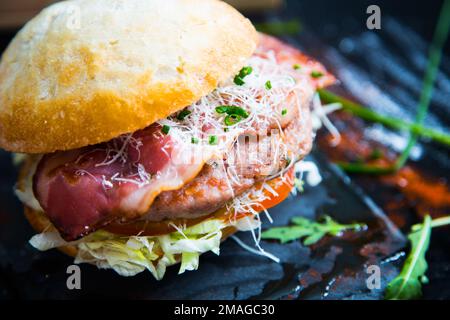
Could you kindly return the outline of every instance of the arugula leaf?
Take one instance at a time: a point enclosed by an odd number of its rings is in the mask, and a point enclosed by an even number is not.
[[[328,216],[324,216],[323,222],[317,222],[301,217],[295,217],[291,220],[293,224],[292,226],[271,228],[265,231],[261,234],[261,239],[276,239],[283,243],[299,239],[304,238],[303,244],[307,246],[317,243],[320,240],[326,235],[339,236],[345,231],[350,230],[358,231],[366,228],[366,225],[357,223],[344,225],[338,223]]]
[[[431,220],[430,216],[426,215],[422,224],[417,224],[412,226],[411,231],[408,237],[411,243],[411,251],[404,264],[402,270],[399,275],[390,282],[386,290],[385,299],[414,299],[421,296],[421,284],[425,284],[428,283],[428,279],[425,274],[427,267],[427,263],[425,259],[426,252],[428,248],[432,229],[440,226],[450,225],[450,216],[446,216]]]
[[[422,293],[421,289],[423,284],[427,281],[425,275],[428,265],[425,256],[429,245],[431,232],[431,219],[428,214],[424,219],[422,226],[418,231],[411,232],[408,237],[411,244],[411,251],[407,258],[399,275],[390,282],[386,288],[385,299],[394,300],[416,299],[420,297]]]

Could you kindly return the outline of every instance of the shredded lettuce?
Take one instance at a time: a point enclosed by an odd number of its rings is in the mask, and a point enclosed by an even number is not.
[[[163,236],[121,236],[101,230],[93,233],[80,240],[72,242],[65,242],[56,231],[46,232],[36,235],[30,240],[30,244],[37,249],[43,251],[63,246],[75,246],[79,249],[74,263],[90,263],[102,269],[112,269],[122,276],[133,276],[147,270],[158,280],[162,279],[168,266],[181,262],[179,274],[199,268],[199,255],[210,250],[219,256],[222,231],[225,227],[233,226],[241,231],[241,224],[234,221],[225,221],[217,219],[209,219],[193,226],[182,229],[177,227],[178,231]],[[252,221],[251,226],[255,228],[259,228],[259,221],[253,221],[255,219],[247,218]],[[244,229],[248,231],[249,222]]]
[[[179,274],[183,273],[187,270],[191,271],[197,269],[199,264],[199,258],[200,254],[199,253],[187,252],[183,252],[182,254],[181,265],[179,270]]]

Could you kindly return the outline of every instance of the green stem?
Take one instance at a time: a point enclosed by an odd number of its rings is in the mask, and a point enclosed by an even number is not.
[[[418,124],[401,119],[380,114],[366,107],[344,98],[324,89],[317,90],[323,102],[330,103],[340,103],[342,106],[342,110],[349,112],[367,121],[379,123],[396,130],[404,130],[432,140],[450,147],[450,135],[440,131]]]
[[[450,224],[450,216],[440,217],[442,218],[433,219],[431,222],[431,227],[433,228],[448,225]],[[412,226],[411,230],[414,232],[419,230],[422,228],[422,224],[416,224]]]
[[[301,24],[298,19],[294,19],[289,21],[276,21],[260,23],[255,23],[254,25],[256,29],[260,32],[277,36],[288,35],[294,35],[298,34],[301,30]]]
[[[339,162],[335,163],[343,170],[349,173],[362,173],[376,175],[381,175],[394,173],[396,171],[394,167],[395,166],[378,166],[359,163]]]

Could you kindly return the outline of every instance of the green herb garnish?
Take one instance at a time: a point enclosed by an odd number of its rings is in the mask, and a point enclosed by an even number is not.
[[[190,113],[191,115],[191,111],[190,111],[186,109],[183,110],[178,114],[177,119],[180,120],[184,120]]]
[[[253,70],[252,67],[248,66],[246,66],[242,68],[239,73],[239,76],[243,78],[244,77],[252,73]]]
[[[215,135],[211,135],[210,137],[209,135],[209,139],[208,141],[210,145],[217,145],[218,143],[218,137]]]
[[[249,66],[244,66],[234,78],[234,83],[237,85],[241,86],[245,83],[243,79],[247,76],[252,73],[253,69]]]
[[[169,127],[171,126],[165,125],[164,124],[161,130],[163,134],[164,133],[166,135],[168,134],[171,128]]]
[[[229,126],[233,125],[239,122],[244,118],[246,118],[250,115],[242,108],[237,106],[224,105],[220,106],[219,106],[215,109],[217,113],[222,114],[227,114],[227,115],[224,120],[225,124]]]
[[[227,113],[227,109],[228,111],[230,107],[234,107],[232,106],[222,105],[224,106],[219,106],[215,108],[215,111],[220,114]]]
[[[428,266],[426,259],[426,253],[428,249],[432,230],[434,228],[450,225],[450,216],[447,216],[431,220],[430,216],[426,215],[422,223],[413,225],[408,236],[411,246],[410,252],[404,263],[400,274],[391,281],[386,288],[385,299],[418,299],[422,294],[422,284],[427,283],[426,273]]]
[[[241,78],[237,76],[235,76],[234,81],[235,84],[241,86],[245,84],[244,80]]]
[[[324,74],[322,72],[318,71],[313,71],[310,73],[311,77],[316,78],[316,79],[322,77]]]
[[[369,158],[371,160],[377,160],[383,157],[383,153],[381,149],[376,148],[370,153]]]
[[[404,263],[400,274],[389,283],[386,289],[385,295],[385,299],[418,299],[422,294],[422,284],[426,283],[427,279],[425,274],[428,266],[426,260],[426,253],[429,245],[432,229],[441,226],[450,225],[450,216],[446,216],[431,220],[430,216],[426,214],[423,223],[412,226],[411,231],[408,237],[411,247],[410,252]]]
[[[385,299],[416,299],[420,297],[422,293],[421,289],[423,281],[428,265],[425,257],[429,244],[431,232],[431,219],[429,215],[427,215],[420,229],[417,231],[410,233],[408,237],[411,245],[411,249],[407,258],[399,275],[388,284],[385,294]]]
[[[265,88],[268,90],[272,89],[272,85],[270,80],[269,80],[265,82]]]
[[[301,67],[299,64],[294,64],[293,67],[294,70],[298,70],[302,68]]]
[[[225,125],[230,126],[231,126],[241,121],[242,119],[243,118],[239,115],[235,114],[230,114],[232,115],[227,115],[224,120]]]
[[[283,116],[287,114],[287,109],[283,109],[281,112],[281,113]]]
[[[434,218],[431,222],[431,228],[434,228],[447,225],[450,225],[450,216],[446,216],[435,219]],[[413,225],[411,229],[413,232],[418,231],[423,228],[423,224],[415,224],[417,225]]]
[[[194,144],[198,144],[199,140],[198,138],[194,137],[191,138],[191,143]]]
[[[294,35],[298,34],[301,30],[301,22],[297,19],[286,21],[276,21],[261,23],[255,23],[255,27],[258,31],[269,34],[278,36],[283,35]]]
[[[366,225],[357,223],[345,225],[338,223],[328,216],[325,216],[323,222],[317,222],[301,217],[296,217],[291,220],[293,224],[292,226],[271,228],[265,231],[261,234],[262,239],[276,239],[283,243],[299,239],[304,238],[303,244],[307,246],[316,243],[326,235],[339,236],[345,231],[353,230],[358,231],[366,228]]]
[[[242,108],[237,106],[229,105],[224,105],[216,107],[216,112],[220,114],[224,114],[225,113],[229,115],[238,115],[244,118],[247,118],[249,114]]]

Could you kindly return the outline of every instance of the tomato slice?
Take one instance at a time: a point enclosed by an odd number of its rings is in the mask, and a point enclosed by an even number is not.
[[[176,230],[173,226],[180,226],[180,225],[188,227],[199,223],[207,219],[221,219],[225,220],[230,218],[230,216],[234,219],[239,219],[252,214],[248,212],[238,212],[232,215],[226,208],[221,208],[214,213],[206,216],[192,219],[180,219],[166,220],[157,222],[147,221],[137,221],[125,224],[111,224],[105,227],[104,230],[121,235],[132,235],[153,236],[162,235],[176,231]],[[283,182],[279,177],[266,182],[278,194],[276,195],[266,190],[264,191],[268,198],[253,207],[254,210],[259,211],[266,209],[272,208],[286,199],[292,189],[294,182],[294,169],[292,168],[285,173]]]
[[[285,179],[282,183],[280,177],[267,182],[274,190],[278,195],[276,196],[270,193],[267,193],[270,197],[259,204],[266,209],[272,208],[280,203],[286,199],[290,193],[293,187],[294,183],[294,169],[293,167],[287,171],[284,175]]]

